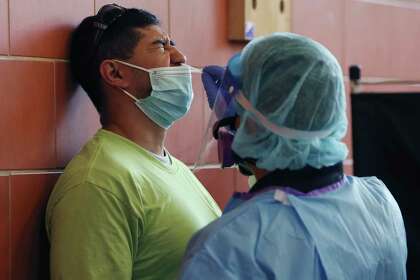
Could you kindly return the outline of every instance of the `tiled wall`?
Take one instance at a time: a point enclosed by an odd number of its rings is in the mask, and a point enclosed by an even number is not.
[[[69,33],[83,17],[94,14],[103,4],[111,2],[148,9],[160,17],[164,28],[168,30],[180,49],[187,55],[189,63],[196,66],[211,64],[224,64],[233,53],[241,48],[242,44],[227,42],[227,0],[128,0],[122,1],[86,0],[59,1],[55,0],[0,0],[0,129],[1,133],[0,140],[0,279],[45,279],[47,271],[46,254],[47,250],[42,221],[45,202],[60,170],[99,126],[98,117],[84,92],[69,80],[66,56]],[[420,54],[417,50],[420,42],[420,5],[413,1],[381,0],[360,1],[354,0],[293,0],[293,31],[310,36],[324,43],[338,58],[346,72],[349,64],[357,63],[363,65],[364,75],[385,77],[416,78],[420,75]],[[198,76],[195,80],[195,98],[190,114],[169,131],[167,147],[177,157],[191,166],[198,152],[199,145],[209,112]],[[233,190],[244,190],[247,184],[246,179],[233,169],[221,170],[210,167],[196,174],[223,207]],[[345,165],[347,171],[351,173],[352,168],[351,153]],[[345,141],[351,146],[350,131]]]

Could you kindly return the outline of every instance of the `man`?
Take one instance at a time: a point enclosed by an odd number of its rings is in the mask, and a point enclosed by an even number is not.
[[[158,18],[143,10],[129,9],[113,4],[102,7],[98,14],[84,19],[74,32],[71,45],[70,60],[72,71],[76,79],[86,91],[97,109],[103,126],[68,165],[57,183],[49,200],[46,218],[46,226],[51,246],[51,279],[175,279],[186,245],[192,234],[220,215],[220,211],[213,199],[185,165],[169,154],[163,147],[167,129],[188,111],[192,100],[191,70],[185,65],[186,59],[169,38],[160,28]]]
[[[227,89],[234,100],[237,117],[221,119],[215,127],[236,129],[230,150],[235,156],[235,160],[253,174],[257,180],[248,193],[235,194],[224,210],[223,216],[198,232],[191,241],[185,256],[181,279],[282,279],[286,280],[361,279],[406,279],[407,248],[404,225],[398,204],[383,183],[375,177],[344,176],[342,162],[347,156],[347,147],[342,141],[347,129],[345,94],[342,70],[334,56],[322,45],[308,38],[290,33],[276,33],[253,40],[244,50],[229,61],[226,74],[212,66],[203,69],[203,81],[208,95],[214,96],[218,84],[223,95],[215,100],[223,99],[224,108],[231,108],[225,105]],[[213,104],[214,110],[224,117],[217,105]],[[215,135],[220,137],[220,130]]]

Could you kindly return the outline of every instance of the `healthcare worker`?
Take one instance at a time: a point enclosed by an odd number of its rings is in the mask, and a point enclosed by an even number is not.
[[[256,39],[249,43],[241,53],[230,60],[226,72],[213,65],[204,69],[203,80],[210,101],[214,99],[214,89],[218,88],[218,98],[233,98],[238,118],[230,117],[229,130],[235,130],[231,148],[236,162],[253,174],[257,180],[248,193],[235,193],[226,207],[223,216],[197,233],[190,242],[183,263],[180,279],[365,279],[406,279],[406,265],[407,252],[405,230],[400,210],[395,200],[384,184],[377,177],[362,178],[344,175],[342,163],[348,153],[346,145],[340,141],[345,135],[347,127],[345,94],[342,71],[335,57],[322,45],[308,38],[290,33],[276,33],[269,36]],[[229,122],[224,121],[222,125],[216,123],[216,131]]]

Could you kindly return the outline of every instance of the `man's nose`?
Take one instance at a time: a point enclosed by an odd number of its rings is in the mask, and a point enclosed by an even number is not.
[[[175,47],[172,46],[170,50],[170,60],[171,66],[176,66],[180,65],[184,63],[186,63],[187,60],[186,56]]]

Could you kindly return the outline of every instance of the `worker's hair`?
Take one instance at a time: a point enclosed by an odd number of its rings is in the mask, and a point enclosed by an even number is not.
[[[97,15],[86,17],[73,32],[70,45],[70,62],[71,72],[75,81],[79,83],[89,96],[99,113],[101,114],[104,101],[104,96],[101,85],[101,76],[99,71],[99,67],[102,61],[106,59],[120,59],[125,60],[130,58],[142,35],[136,28],[143,28],[152,25],[159,25],[159,19],[154,15],[144,10],[138,9],[127,9],[123,8],[123,13],[108,24],[108,26],[102,22],[100,11]]]

